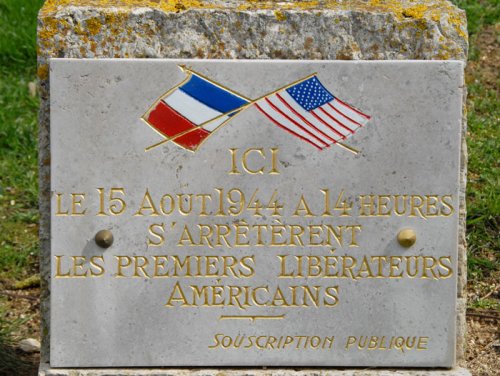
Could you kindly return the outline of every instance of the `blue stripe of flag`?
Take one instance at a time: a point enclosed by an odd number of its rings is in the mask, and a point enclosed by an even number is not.
[[[191,79],[186,83],[178,88],[182,91],[206,105],[222,113],[226,113],[230,111],[238,108],[248,103],[249,102],[231,93],[196,75],[192,75]]]

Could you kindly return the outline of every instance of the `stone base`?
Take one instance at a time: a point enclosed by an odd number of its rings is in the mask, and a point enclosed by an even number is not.
[[[471,374],[466,368],[440,369],[330,369],[320,368],[298,369],[270,368],[254,369],[242,368],[238,369],[232,368],[182,368],[170,369],[164,368],[148,369],[132,368],[124,369],[109,368],[91,369],[87,368],[83,369],[54,369],[45,363],[41,363],[39,371],[39,376],[471,376]]]

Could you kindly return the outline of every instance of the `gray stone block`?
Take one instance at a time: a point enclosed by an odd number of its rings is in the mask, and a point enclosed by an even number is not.
[[[467,34],[465,13],[446,1],[429,0],[413,1],[374,0],[368,1],[284,1],[277,5],[270,1],[167,1],[129,0],[125,1],[93,0],[74,1],[62,0],[48,0],[40,13],[38,31],[39,62],[38,73],[41,91],[40,130],[39,136],[41,236],[42,314],[42,361],[49,360],[50,296],[50,136],[49,77],[48,60],[53,57],[96,58],[165,58],[332,59],[346,59],[363,60],[378,59],[467,60]],[[465,119],[462,134],[461,205],[458,297],[464,297],[466,277],[465,241],[465,196],[466,172]],[[462,333],[465,305],[459,305],[459,332]],[[457,354],[462,354],[463,337],[459,333]]]

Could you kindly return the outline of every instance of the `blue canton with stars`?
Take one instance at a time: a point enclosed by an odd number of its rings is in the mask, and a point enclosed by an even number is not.
[[[334,96],[326,90],[317,77],[315,76],[287,89],[286,90],[291,97],[302,107],[307,111],[313,110],[333,100]]]

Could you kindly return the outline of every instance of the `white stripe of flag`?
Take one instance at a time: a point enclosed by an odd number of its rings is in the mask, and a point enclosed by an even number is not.
[[[204,104],[196,99],[185,93],[181,89],[177,89],[164,99],[163,100],[164,102],[180,114],[191,121],[196,125],[199,125],[211,120],[217,118],[204,126],[202,127],[209,132],[211,132],[221,124],[229,119],[229,116],[222,116],[222,113]],[[221,116],[220,118],[216,117]]]

